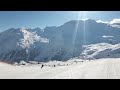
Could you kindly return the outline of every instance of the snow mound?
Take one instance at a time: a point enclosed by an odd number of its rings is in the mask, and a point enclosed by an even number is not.
[[[23,60],[21,60],[19,64],[20,65],[26,65],[27,63]]]

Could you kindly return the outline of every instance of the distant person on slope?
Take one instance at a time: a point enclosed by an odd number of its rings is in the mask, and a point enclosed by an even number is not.
[[[43,68],[44,65],[42,64],[41,68]]]

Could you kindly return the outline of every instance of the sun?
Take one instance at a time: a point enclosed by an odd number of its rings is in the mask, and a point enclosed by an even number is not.
[[[79,17],[81,20],[85,20],[88,19],[87,16],[88,11],[80,11],[79,13]]]
[[[76,19],[79,20],[88,18],[88,16],[91,11],[72,11],[70,12],[74,15],[76,15]]]

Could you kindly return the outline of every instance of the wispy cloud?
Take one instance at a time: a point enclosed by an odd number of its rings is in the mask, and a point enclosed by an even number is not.
[[[106,21],[98,20],[95,22],[100,23],[104,23],[109,25],[113,27],[120,28],[120,18],[116,19],[114,19],[108,22]]]
[[[114,20],[110,21],[110,24],[118,24],[119,23],[120,25],[120,18],[118,19],[112,19]]]
[[[113,20],[109,22],[110,26],[118,28],[120,28],[120,18],[118,19],[113,19]]]

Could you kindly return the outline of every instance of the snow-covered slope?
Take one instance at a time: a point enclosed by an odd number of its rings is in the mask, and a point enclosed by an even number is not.
[[[41,64],[37,65],[20,66],[13,66],[1,63],[0,64],[0,78],[3,79],[120,79],[120,59],[111,59],[107,58],[109,59],[103,59],[91,61],[77,62],[79,63],[71,62],[64,62],[64,65],[55,67],[51,66],[52,65],[56,64],[54,63],[56,62],[51,63],[51,62],[47,64],[47,63],[44,64],[51,65],[49,66],[44,66],[41,70]],[[59,62],[60,64],[62,63],[63,65],[63,62]],[[65,64],[69,63],[68,64],[70,65],[65,65]]]
[[[85,58],[93,59],[108,58],[120,58],[120,44],[116,44],[114,45],[106,43],[98,43],[98,44],[84,45],[83,48],[84,48],[82,54],[81,52],[80,58],[82,58],[87,59]]]
[[[33,51],[37,48],[36,47],[40,49],[45,44],[49,43],[49,39],[39,36],[35,31],[33,32],[28,31],[27,29],[20,28],[18,29],[10,29],[2,33],[1,32],[0,39],[0,59],[3,60],[8,60],[8,62],[11,61],[23,60],[29,58],[29,54],[33,52],[34,52],[35,55],[37,51],[35,52]],[[32,56],[34,56],[33,53]],[[40,44],[42,45],[39,45]]]
[[[75,57],[79,57],[82,52],[83,54],[86,50],[83,53],[82,51],[86,48],[82,48],[83,45],[87,45],[94,44],[98,45],[95,47],[99,46],[98,43],[107,43],[105,47],[109,47],[107,45],[111,46],[120,43],[120,28],[116,27],[113,26],[113,23],[110,24],[96,21],[94,20],[88,19],[86,20],[72,20],[67,22],[60,26],[45,27],[43,30],[39,28],[31,29],[20,28],[16,29],[12,28],[1,33],[0,34],[0,60],[4,60],[10,62],[18,62],[22,60],[27,61],[33,61],[31,60],[40,61],[59,60],[63,61],[64,60],[68,60],[71,58]],[[103,50],[103,52],[99,51],[101,54],[106,50]],[[120,56],[116,56],[114,57],[118,57]],[[101,57],[103,56],[99,54],[100,55]]]

